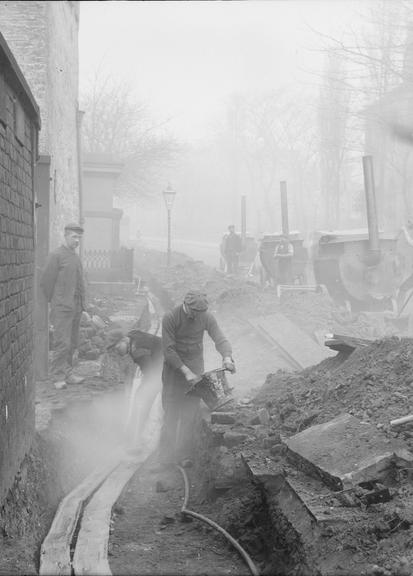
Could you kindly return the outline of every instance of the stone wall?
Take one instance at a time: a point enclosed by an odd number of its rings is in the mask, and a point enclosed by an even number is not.
[[[79,2],[61,1],[24,1],[0,1],[0,14],[1,30],[28,82],[41,110],[42,128],[40,135],[40,154],[50,155],[50,248],[54,249],[61,241],[64,222],[79,219],[79,183],[77,129],[78,105],[78,46]]]
[[[33,176],[35,159],[37,154],[37,136],[39,125],[39,115],[36,103],[4,39],[0,33],[0,275],[0,503],[12,484],[18,469],[30,446],[34,431],[33,327],[34,261],[34,237],[35,233]]]

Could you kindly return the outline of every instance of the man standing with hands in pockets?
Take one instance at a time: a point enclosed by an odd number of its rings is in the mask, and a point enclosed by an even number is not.
[[[46,297],[51,306],[51,321],[54,327],[53,340],[54,347],[52,360],[50,368],[50,374],[57,389],[63,388],[68,384],[80,384],[84,379],[72,373],[73,354],[78,345],[80,322],[82,312],[85,308],[85,288],[81,261],[76,251],[83,233],[83,228],[74,222],[64,226],[64,243],[49,255],[41,280],[41,286]]]

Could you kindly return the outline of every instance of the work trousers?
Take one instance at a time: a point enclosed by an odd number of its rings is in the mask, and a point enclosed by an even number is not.
[[[177,462],[184,459],[192,457],[194,432],[200,409],[200,398],[186,394],[189,387],[187,383],[183,381],[183,377],[176,373],[175,380],[165,382],[165,376],[168,377],[169,371],[164,370],[163,377],[162,404],[164,412],[163,421],[160,437],[160,460],[165,463]]]
[[[139,445],[143,438],[145,429],[150,413],[160,389],[160,370],[153,370],[141,375],[141,379],[139,387],[137,390],[134,405],[135,410],[133,414],[133,419],[131,423],[128,435],[130,441],[134,447]]]
[[[292,284],[292,263],[290,258],[286,258],[284,259],[278,259],[278,284]]]
[[[50,369],[50,375],[56,381],[63,380],[68,377],[72,369],[73,355],[78,346],[79,333],[82,310],[80,303],[75,305],[74,310],[70,310],[57,306],[52,309],[51,318],[54,327],[53,338],[54,347]]]
[[[227,268],[227,273],[232,274],[234,274],[238,272],[239,262],[239,257],[237,253],[232,253],[234,252],[228,253],[228,251],[225,255],[226,262]]]

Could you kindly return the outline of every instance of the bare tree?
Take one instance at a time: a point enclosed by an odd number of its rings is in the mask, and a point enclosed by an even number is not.
[[[344,86],[346,79],[343,56],[338,52],[331,49],[327,54],[327,59],[324,83],[321,87],[319,113],[321,189],[322,202],[324,209],[324,224],[331,228],[337,228],[340,223],[340,208],[342,192],[345,184],[344,166],[346,154],[346,133],[348,116],[349,94],[349,89]]]
[[[85,115],[82,127],[83,145],[84,152],[109,154],[123,162],[124,166],[117,189],[117,194],[126,201],[133,202],[147,198],[159,191],[159,181],[165,179],[165,174],[173,163],[176,156],[181,150],[181,146],[164,131],[168,120],[155,124],[147,107],[144,103],[135,98],[130,86],[122,81],[116,81],[97,72],[88,90],[82,97],[82,105]]]
[[[336,153],[336,167],[341,166],[342,176],[333,186],[330,192],[336,203],[336,215],[332,220],[337,222],[337,214],[341,214],[340,201],[349,194],[343,195],[339,188],[346,184],[349,190],[355,187],[362,196],[362,175],[360,158],[364,152],[374,156],[379,213],[383,225],[391,225],[393,206],[395,180],[390,174],[408,169],[408,164],[401,154],[399,168],[394,168],[401,150],[395,150],[389,127],[400,96],[398,92],[405,83],[405,64],[408,24],[408,5],[399,0],[393,1],[381,0],[360,5],[361,14],[357,21],[364,24],[356,29],[349,27],[338,38],[324,35],[326,59],[331,62],[334,57],[339,67],[327,65],[323,80],[325,90],[320,99],[320,108],[338,112],[335,122],[336,141],[330,152],[330,162],[322,161],[322,179],[324,184],[330,180],[331,161]],[[326,121],[320,123],[321,148],[326,140]],[[358,174],[351,184],[351,173],[344,171],[352,166],[356,167],[352,172]],[[391,181],[393,185],[392,194],[387,193]],[[363,201],[358,203],[359,207],[363,206]],[[346,71],[339,75],[338,70]],[[404,181],[403,174],[398,175]]]
[[[235,159],[227,164],[247,174],[250,188],[261,207],[260,219],[264,227],[273,229],[276,224],[275,216],[279,211],[279,180],[289,180],[291,204],[297,207],[294,211],[297,225],[306,227],[306,210],[303,205],[310,201],[311,193],[318,185],[315,163],[316,151],[313,109],[307,98],[301,94],[286,89],[282,89],[254,97],[240,96],[231,99],[228,106],[228,123],[226,137],[228,157]]]

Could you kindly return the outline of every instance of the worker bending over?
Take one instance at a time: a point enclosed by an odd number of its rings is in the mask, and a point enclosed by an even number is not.
[[[199,408],[200,399],[187,393],[204,371],[203,338],[205,331],[210,336],[223,359],[223,367],[234,373],[235,367],[232,357],[232,349],[213,315],[208,310],[207,296],[202,292],[190,291],[186,295],[182,303],[164,315],[162,323],[162,342],[164,361],[162,376],[162,401],[164,416],[160,439],[159,463],[162,468],[177,462],[188,465],[191,459],[193,430]]]

